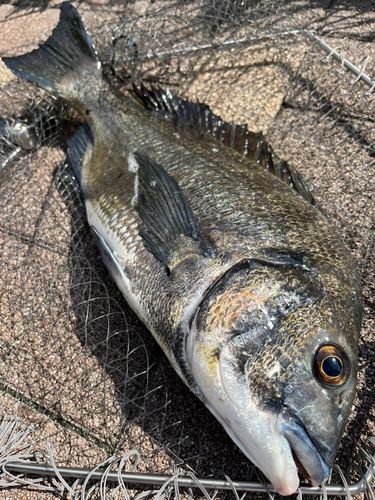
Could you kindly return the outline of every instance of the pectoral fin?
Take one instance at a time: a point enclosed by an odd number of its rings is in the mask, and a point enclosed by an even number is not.
[[[193,214],[181,189],[176,181],[157,163],[145,154],[135,151],[129,158],[129,170],[135,173],[135,196],[133,200],[133,204],[143,223],[140,233],[146,247],[170,272],[181,260],[192,254],[200,255],[205,258],[212,257],[212,252],[205,243],[196,222]]]

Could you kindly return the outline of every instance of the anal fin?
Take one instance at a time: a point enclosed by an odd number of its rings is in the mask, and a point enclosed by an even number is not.
[[[84,190],[84,186],[82,184],[82,171],[84,162],[89,160],[91,157],[91,153],[94,140],[90,129],[86,123],[83,123],[71,138],[67,142],[69,148],[68,153],[69,160],[71,164],[75,175],[77,179],[82,190]]]

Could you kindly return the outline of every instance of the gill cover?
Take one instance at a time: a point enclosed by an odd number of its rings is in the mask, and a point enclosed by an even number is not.
[[[268,477],[276,491],[283,495],[295,493],[299,483],[296,462],[313,485],[319,485],[328,479],[354,393],[355,378],[332,393],[324,389],[315,374],[313,360],[318,346],[335,333],[327,331],[327,322],[316,312],[324,309],[324,294],[318,280],[302,266],[268,264],[264,262],[250,262],[227,273],[211,288],[196,314],[187,342],[187,360],[206,405],[222,424],[231,437],[244,453]]]

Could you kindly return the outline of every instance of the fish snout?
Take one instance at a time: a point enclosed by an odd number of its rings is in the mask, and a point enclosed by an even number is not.
[[[318,486],[325,482],[330,477],[331,467],[323,458],[308,434],[301,420],[288,408],[284,406],[278,418],[278,426],[280,432],[288,442],[293,452],[293,456],[296,464],[299,469],[303,474],[305,478],[309,480],[313,486]]]

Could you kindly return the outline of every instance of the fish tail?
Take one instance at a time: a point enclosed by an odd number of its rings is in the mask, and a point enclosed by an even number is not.
[[[69,102],[82,101],[82,96],[79,95],[82,90],[82,85],[73,85],[74,81],[79,81],[84,76],[90,75],[90,79],[102,79],[101,63],[97,52],[76,9],[68,2],[64,2],[61,7],[60,21],[48,39],[36,49],[25,55],[3,59],[7,67],[15,74],[63,98]]]

